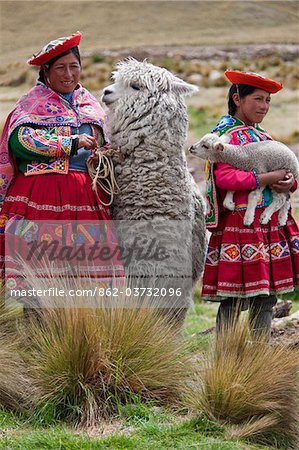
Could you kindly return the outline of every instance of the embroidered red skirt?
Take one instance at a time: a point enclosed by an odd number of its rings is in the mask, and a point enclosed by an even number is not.
[[[111,220],[111,215],[110,208],[100,204],[95,193],[92,189],[91,180],[87,172],[79,171],[69,171],[68,175],[56,174],[49,174],[25,176],[21,173],[18,174],[7,193],[1,214],[10,216],[14,215],[18,215],[30,220]],[[106,193],[100,191],[99,196],[108,204]]]
[[[5,277],[5,261],[7,271],[12,258],[12,251],[7,258],[8,252],[4,242],[8,240],[9,228],[13,229],[12,233],[19,249],[27,241],[33,238],[37,228],[39,227],[38,240],[45,239],[49,242],[57,238],[61,246],[61,228],[65,229],[64,244],[74,243],[74,222],[78,224],[76,231],[76,249],[82,244],[88,244],[90,248],[96,240],[110,247],[112,257],[105,260],[97,261],[93,268],[90,262],[91,273],[95,276],[123,276],[123,267],[114,250],[117,246],[117,241],[113,233],[107,233],[107,229],[111,226],[111,208],[101,204],[92,188],[90,176],[86,173],[81,171],[69,171],[68,175],[54,174],[35,175],[27,177],[20,173],[16,177],[9,189],[0,216],[0,266],[2,283]],[[106,204],[109,200],[105,192],[98,191],[98,195]],[[68,247],[63,251],[71,251]],[[85,257],[84,264],[89,261]],[[81,245],[81,260],[83,250]]]
[[[247,298],[259,295],[279,294],[292,291],[299,282],[299,232],[297,224],[290,213],[285,227],[278,227],[278,211],[273,215],[268,225],[260,225],[259,218],[264,209],[257,209],[254,222],[250,227],[244,227],[243,220],[245,211],[224,212],[219,219],[219,224],[217,230],[213,231],[211,235],[206,258],[203,280],[202,298],[206,300],[219,301],[224,298],[231,297]]]

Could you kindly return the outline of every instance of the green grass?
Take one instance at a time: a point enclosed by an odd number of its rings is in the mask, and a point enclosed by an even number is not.
[[[297,222],[299,222],[299,208],[293,208],[293,215]]]
[[[292,300],[293,302],[292,312],[294,312],[298,310],[299,308],[299,287],[296,287],[294,291],[292,292],[281,295],[281,298],[285,300]]]
[[[213,111],[206,107],[201,107],[189,106],[188,110],[189,116],[189,124],[190,130],[194,132],[197,137],[201,137],[207,133],[210,133],[212,129],[216,126],[218,119],[219,121],[219,116],[218,111]]]
[[[76,436],[72,430],[68,430],[56,427],[49,430],[18,430],[18,432],[11,434],[11,432],[7,433],[0,441],[0,449],[27,450],[39,450],[43,449],[68,450],[89,450],[103,448],[100,443],[95,440],[91,439],[84,435]]]
[[[223,450],[266,450],[265,447],[249,445],[226,439],[222,429],[206,419],[191,419],[187,417],[177,416],[165,410],[142,404],[142,411],[140,415],[140,409],[134,413],[122,414],[123,426],[123,435],[121,430],[112,436],[101,438],[91,438],[85,433],[74,433],[74,430],[62,425],[58,425],[46,428],[37,427],[33,428],[29,426],[27,422],[8,413],[0,412],[0,422],[2,431],[0,439],[0,448],[8,450],[40,450],[44,449],[63,450],[123,449],[178,449]]]
[[[189,352],[193,353],[197,353],[201,351],[206,350],[210,344],[213,338],[213,334],[211,333],[206,334],[202,335],[199,333],[215,326],[215,320],[218,304],[202,302],[198,299],[194,301],[194,305],[188,315],[184,331],[184,335],[187,342],[187,347]]]
[[[186,336],[192,335],[199,332],[203,331],[215,325],[215,319],[218,306],[218,303],[206,302],[202,302],[197,300],[189,313],[187,319],[185,330]]]

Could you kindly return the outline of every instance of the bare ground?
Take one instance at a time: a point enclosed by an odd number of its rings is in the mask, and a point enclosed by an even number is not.
[[[299,348],[299,320],[297,319],[295,320],[289,321],[285,327],[275,327],[275,325],[272,329],[271,337],[271,341],[274,343],[282,343],[293,348]]]

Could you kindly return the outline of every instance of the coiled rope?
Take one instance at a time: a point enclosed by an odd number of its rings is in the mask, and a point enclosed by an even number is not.
[[[114,194],[119,192],[119,187],[117,184],[114,174],[114,168],[111,157],[115,154],[114,150],[110,148],[103,150],[103,146],[102,148],[96,148],[95,153],[88,158],[87,162],[87,166],[88,172],[92,180],[92,187],[95,192],[100,203],[105,206],[110,206],[112,203],[114,198]],[[105,203],[99,196],[98,192],[98,188],[100,188],[110,196],[110,200],[109,203]],[[93,162],[94,155],[98,155],[98,164],[95,168]]]

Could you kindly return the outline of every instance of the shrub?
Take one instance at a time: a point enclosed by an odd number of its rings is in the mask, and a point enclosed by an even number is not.
[[[178,330],[154,308],[110,308],[106,307],[90,308],[76,308],[76,301],[83,301],[75,298],[73,305],[68,304],[68,308],[40,309],[38,318],[32,317],[24,329],[24,334],[26,361],[31,368],[35,386],[41,392],[39,408],[50,404],[57,418],[68,419],[80,424],[92,425],[100,419],[117,411],[120,403],[125,403],[128,396],[138,393],[143,400],[156,399],[164,403],[174,402],[178,399],[186,371]],[[80,286],[79,280],[73,279],[72,286],[76,291]],[[55,279],[50,285],[59,287],[59,280]]]
[[[240,321],[233,328],[224,330],[215,343],[214,347],[198,362],[194,378],[186,390],[187,403],[198,413],[202,413],[208,418],[226,426],[227,431],[230,437],[245,437],[254,439],[260,443],[281,445],[289,449],[297,448],[298,440],[299,408],[298,383],[299,352],[280,346],[270,346],[263,338],[258,342],[250,342],[247,326]]]
[[[0,334],[0,407],[17,411],[23,411],[29,407],[34,399],[35,392],[33,391],[29,374],[28,368],[25,363],[20,354],[21,340],[17,334],[15,325],[18,312],[14,309],[6,310],[4,300],[4,295],[2,291],[0,294],[0,325],[1,329]]]
[[[93,54],[92,57],[92,62],[95,63],[99,63],[104,61],[104,57],[102,55],[98,54]]]

